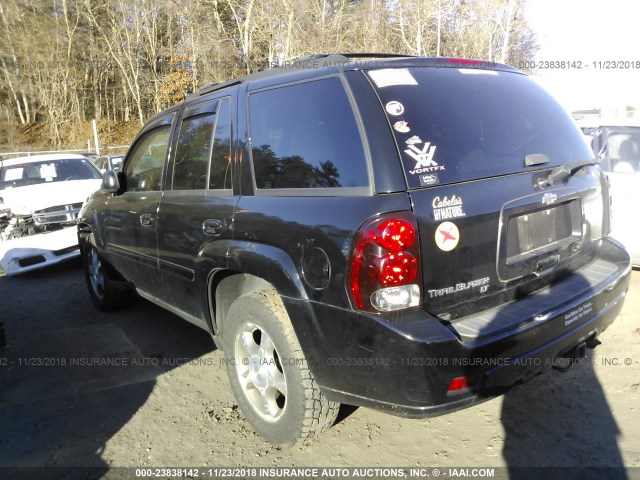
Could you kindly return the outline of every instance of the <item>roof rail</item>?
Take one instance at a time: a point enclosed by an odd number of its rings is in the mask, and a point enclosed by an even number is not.
[[[242,83],[241,80],[229,80],[229,81],[213,83],[209,85],[204,87],[200,90],[194,93],[196,95],[201,96],[214,91],[224,88]]]
[[[331,56],[339,56],[343,57],[347,59],[360,58],[394,58],[411,57],[415,57],[414,55],[410,55],[393,53],[379,53],[363,52],[361,53],[337,53],[325,54],[327,53],[309,55],[295,59],[296,61],[314,60],[324,58]]]

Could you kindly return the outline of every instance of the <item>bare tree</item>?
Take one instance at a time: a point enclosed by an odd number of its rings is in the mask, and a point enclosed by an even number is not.
[[[176,102],[205,85],[287,62],[308,54],[356,51],[389,52],[414,55],[466,57],[515,63],[531,59],[536,49],[535,36],[528,27],[524,15],[524,0],[101,0],[3,0],[0,4],[0,110],[9,121],[19,123],[44,122],[52,145],[67,142],[79,122],[91,118],[142,123],[150,115]]]

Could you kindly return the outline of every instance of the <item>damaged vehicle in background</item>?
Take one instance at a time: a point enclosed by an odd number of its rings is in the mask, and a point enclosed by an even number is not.
[[[588,126],[582,125],[582,130],[587,139],[610,183],[613,208],[612,230],[611,235],[622,243],[630,253],[633,267],[640,268],[640,224],[636,221],[638,204],[640,205],[640,142],[640,123],[629,119],[603,121]]]
[[[89,195],[99,188],[101,175],[98,169],[82,155],[68,154],[52,154],[16,158],[0,161],[0,266],[7,275],[13,275],[44,267],[79,255],[75,226],[78,212]]]

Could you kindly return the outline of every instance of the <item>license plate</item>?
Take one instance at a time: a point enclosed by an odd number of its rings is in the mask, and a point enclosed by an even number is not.
[[[507,264],[513,264],[532,254],[552,250],[576,239],[581,233],[578,225],[573,225],[575,217],[571,212],[579,207],[579,202],[572,201],[541,210],[520,214],[509,218],[507,225]]]

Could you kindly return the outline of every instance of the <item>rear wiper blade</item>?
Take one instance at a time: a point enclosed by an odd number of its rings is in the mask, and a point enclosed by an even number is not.
[[[548,177],[538,179],[538,188],[545,188],[561,181],[573,175],[583,168],[589,166],[598,165],[597,160],[591,160],[571,162],[557,167],[552,170]]]

